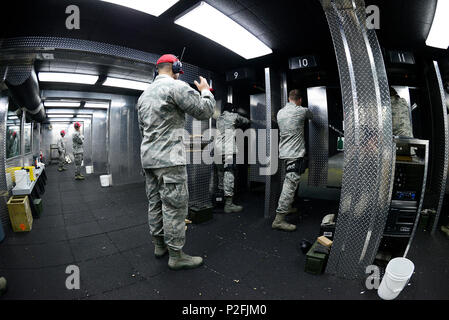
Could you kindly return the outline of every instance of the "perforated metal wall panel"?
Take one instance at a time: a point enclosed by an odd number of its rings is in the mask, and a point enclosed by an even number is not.
[[[155,65],[161,54],[150,53],[125,47],[104,43],[93,41],[78,39],[54,37],[19,37],[0,40],[0,49],[33,49],[37,52],[46,51],[50,51],[56,49],[69,50],[87,52],[95,54],[112,56],[126,59]],[[183,62],[183,67],[185,74],[183,74],[181,79],[192,84],[201,75],[208,79],[214,77],[212,72],[187,63]]]
[[[186,115],[186,119],[185,128],[187,132],[192,135],[191,144],[186,147],[188,162],[187,167],[189,195],[189,206],[207,206],[211,204],[211,198],[210,187],[213,171],[213,165],[201,163],[202,145],[200,136],[204,134],[210,127],[210,121],[206,120],[200,121],[195,119],[189,115]],[[204,149],[209,155],[212,149],[213,144],[203,145]],[[204,136],[203,142],[210,137]]]
[[[314,114],[313,121],[309,121],[309,171],[308,184],[312,186],[326,187],[328,180],[328,166],[329,144],[328,119],[327,100],[326,88],[324,87],[307,88],[308,109]]]
[[[12,85],[19,85],[25,82],[30,76],[33,69],[33,64],[28,65],[12,66],[8,66],[6,74],[6,80]]]
[[[109,44],[86,40],[55,37],[19,37],[15,38],[3,39],[0,43],[0,48],[3,49],[28,48],[34,48],[42,50],[63,49],[79,51],[83,51],[100,54],[115,56],[133,60],[155,64],[160,55],[145,52],[124,47]]]
[[[282,106],[281,81],[281,75],[279,71],[269,68],[265,68],[266,109],[266,149],[268,164],[263,167],[266,169],[265,184],[265,198],[264,217],[269,218],[274,215],[282,188],[281,173],[281,167],[279,159],[278,148],[279,135],[277,130],[273,130],[274,121],[278,112]]]
[[[345,117],[345,136],[344,169],[340,204],[335,237],[326,272],[347,278],[358,278],[364,276],[366,266],[372,264],[379,246],[388,213],[392,190],[394,145],[392,134],[391,104],[386,73],[380,47],[374,30],[367,30],[365,23],[366,16],[364,0],[321,0],[331,32],[338,64]]]

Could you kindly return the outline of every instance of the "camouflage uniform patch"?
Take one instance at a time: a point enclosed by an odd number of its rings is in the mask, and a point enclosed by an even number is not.
[[[289,102],[286,106],[279,111],[277,115],[277,120],[280,132],[279,157],[281,159],[297,159],[305,156],[304,124],[306,119],[312,119],[313,115],[311,111],[306,108],[299,106]]]
[[[392,116],[393,126],[393,135],[396,136],[413,137],[413,132],[410,111],[409,107],[405,99],[396,96],[392,96],[391,99]]]
[[[145,169],[146,183],[146,191],[149,202],[148,219],[151,234],[156,237],[164,237],[166,245],[175,250],[181,250],[185,242],[185,221],[188,211],[188,201],[189,195],[187,181],[187,171],[185,166],[175,166],[166,168],[152,169]]]
[[[300,181],[300,172],[290,172],[286,173],[281,194],[279,199],[278,206],[276,212],[282,214],[287,214],[293,202],[295,193],[299,185]],[[297,160],[290,160],[285,162],[287,166]]]
[[[150,84],[140,97],[136,107],[138,111],[139,126],[142,134],[141,154],[142,168],[162,168],[180,165],[186,165],[187,161],[183,135],[185,127],[185,115],[186,113],[199,120],[208,120],[213,114],[216,102],[212,94],[209,90],[205,90],[200,94],[183,81],[177,80],[165,75],[158,75],[154,82]]]
[[[84,136],[79,133],[81,132],[75,131],[73,135],[72,136],[73,150],[75,166],[75,176],[80,175],[81,173],[81,166],[83,159],[83,150]]]
[[[231,155],[227,156],[223,156],[223,164],[218,164],[217,166],[218,182],[218,189],[224,192],[224,196],[227,197],[233,197],[234,195],[234,171],[232,170],[225,170],[225,165],[224,165],[226,162],[231,163],[235,163],[236,159]]]
[[[214,153],[217,155],[230,155],[238,153],[238,149],[235,140],[235,132],[236,128],[249,124],[250,122],[246,117],[241,116],[237,113],[225,111],[218,118],[216,122],[217,134],[214,147]]]
[[[181,250],[185,242],[185,220],[187,216],[189,195],[188,191],[186,163],[187,163],[185,146],[181,132],[184,132],[186,113],[199,120],[209,119],[213,114],[216,102],[210,90],[203,90],[200,94],[183,81],[175,80],[167,75],[159,75],[148,87],[140,97],[136,106],[140,130],[142,135],[141,154],[142,167],[145,171],[146,181],[146,190],[149,203],[148,214],[148,220],[151,234],[155,237],[163,237],[168,247],[174,250]]]
[[[81,173],[81,167],[83,160],[83,153],[76,153],[78,154],[74,154],[75,172],[75,176],[80,175]]]
[[[65,163],[66,149],[65,141],[63,137],[60,137],[57,144],[58,148],[59,158],[59,168],[63,168]]]
[[[214,146],[214,154],[219,156],[222,155],[223,160],[223,164],[217,165],[218,169],[218,189],[224,190],[224,197],[232,197],[234,194],[234,172],[231,170],[224,170],[224,163],[226,162],[236,164],[235,159],[233,155],[239,153],[235,139],[235,132],[236,128],[249,124],[251,122],[246,118],[234,112],[224,111],[218,118],[216,123],[217,135]]]
[[[280,132],[279,158],[285,160],[286,167],[304,156],[306,152],[305,148],[304,127],[305,121],[308,119],[313,119],[313,113],[308,109],[289,102],[286,106],[279,111],[277,115],[277,120]],[[288,212],[290,207],[293,202],[295,194],[300,182],[300,172],[288,172],[286,174],[278,204],[277,213],[284,214]]]

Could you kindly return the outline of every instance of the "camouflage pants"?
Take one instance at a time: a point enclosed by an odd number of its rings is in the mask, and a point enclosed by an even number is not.
[[[287,214],[294,200],[295,193],[299,185],[300,181],[300,172],[290,172],[286,173],[281,194],[279,199],[278,206],[276,212],[282,214]],[[291,163],[297,160],[292,160],[290,161],[286,161],[286,167]]]
[[[59,168],[63,168],[65,163],[65,152],[59,152]]]
[[[218,177],[218,189],[224,191],[224,196],[227,197],[233,197],[234,193],[234,171],[232,170],[225,170],[224,163],[226,163],[226,159],[229,162],[236,159],[234,159],[233,155],[223,157],[223,164],[221,164],[217,165]]]
[[[406,123],[402,123],[398,128],[394,128],[394,132],[393,134],[398,136],[411,137],[413,138],[413,130],[410,122]]]
[[[74,154],[75,172],[75,176],[80,175],[81,171],[81,166],[83,159],[83,153],[77,153],[79,154]]]
[[[188,201],[189,199],[187,173],[186,166],[176,166],[172,167],[153,169],[145,169],[146,183],[146,191],[149,203],[148,215],[148,219],[151,235],[155,237],[164,237],[164,240],[168,247],[175,250],[181,250],[185,243],[185,221],[188,211]]]

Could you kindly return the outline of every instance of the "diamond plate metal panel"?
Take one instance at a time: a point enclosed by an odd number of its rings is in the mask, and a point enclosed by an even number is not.
[[[441,99],[441,107],[442,113],[440,114],[443,121],[444,131],[444,135],[443,139],[444,145],[439,148],[442,151],[439,157],[441,164],[438,166],[439,170],[438,181],[439,193],[440,193],[435,220],[431,233],[434,234],[437,228],[442,208],[446,187],[448,171],[449,145],[448,121],[446,108],[447,108],[445,104],[446,100],[442,79],[438,64],[435,60],[433,63],[434,70],[438,85]]]
[[[0,223],[4,224],[8,223],[9,219],[8,210],[6,204],[8,193],[8,185],[6,179],[6,172],[5,174],[6,166],[6,121],[8,109],[8,98],[0,96]]]
[[[367,30],[365,24],[365,6],[363,0],[321,0],[331,32],[339,70],[345,118],[345,137],[344,168],[341,197],[335,237],[326,272],[348,278],[357,278],[365,274],[365,268],[373,262],[381,239],[388,213],[392,190],[394,145],[392,134],[391,106],[388,91],[388,83],[380,47],[374,30]]]
[[[327,186],[328,178],[328,166],[329,144],[328,119],[327,100],[326,88],[324,87],[307,88],[308,107],[314,116],[313,121],[309,121],[309,171],[308,184],[312,186],[325,187]]]
[[[266,112],[266,147],[267,165],[264,166],[266,171],[265,181],[265,195],[264,218],[270,218],[275,212],[276,208],[281,191],[282,186],[280,178],[281,178],[281,173],[278,154],[278,147],[279,135],[277,130],[274,130],[273,123],[275,121],[277,113],[281,107],[282,97],[282,83],[281,74],[276,70],[268,68],[265,68]]]
[[[250,95],[250,110],[251,128],[257,131],[266,128],[266,95],[262,93],[263,94]],[[256,182],[265,183],[267,179],[259,173],[260,167],[260,163],[258,158],[255,164],[249,164],[249,182]],[[255,142],[256,144],[256,148],[252,147],[256,150],[258,150],[259,144],[259,139],[262,139],[257,133]],[[252,150],[250,146],[248,150]]]

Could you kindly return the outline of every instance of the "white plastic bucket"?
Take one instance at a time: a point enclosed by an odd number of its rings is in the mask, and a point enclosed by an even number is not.
[[[411,277],[414,271],[414,264],[410,260],[401,257],[392,259],[387,265],[385,274],[379,287],[378,292],[379,297],[385,300],[391,300],[396,298],[407,284]]]
[[[93,166],[88,166],[84,167],[86,168],[86,174],[92,174],[93,172]]]
[[[109,187],[110,183],[110,180],[109,175],[101,175],[100,178],[100,182],[102,187]]]
[[[30,178],[28,172],[25,170],[18,170],[16,171],[15,172],[15,176],[16,188],[21,189],[27,189],[29,186],[30,182]]]

